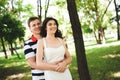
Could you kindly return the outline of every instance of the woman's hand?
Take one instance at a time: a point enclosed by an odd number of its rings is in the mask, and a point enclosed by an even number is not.
[[[66,70],[67,66],[66,62],[64,61],[60,62],[56,65],[58,65],[56,69],[57,72],[64,72]]]

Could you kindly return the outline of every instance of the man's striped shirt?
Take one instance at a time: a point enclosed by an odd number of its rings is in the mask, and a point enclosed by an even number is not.
[[[35,57],[36,55],[36,48],[37,40],[32,34],[32,37],[28,40],[25,42],[24,46],[24,50],[25,58],[28,59],[32,57]],[[33,80],[45,80],[44,77],[44,72],[42,70],[38,70],[33,68],[31,68],[32,76]]]

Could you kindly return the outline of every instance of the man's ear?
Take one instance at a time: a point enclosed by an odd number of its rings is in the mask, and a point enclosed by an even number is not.
[[[32,32],[30,27],[29,26],[29,30]]]

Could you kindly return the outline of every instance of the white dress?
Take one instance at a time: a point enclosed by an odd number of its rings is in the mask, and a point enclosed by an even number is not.
[[[55,48],[46,47],[46,42],[45,38],[43,38],[44,46],[44,53],[45,57],[44,55],[46,61],[49,63],[52,63],[56,61],[60,61],[60,60],[64,59],[65,50],[63,45],[59,46],[61,47]],[[45,70],[45,80],[72,80],[71,74],[68,68],[62,73],[54,71]],[[61,45],[62,43],[59,38],[57,39],[60,41]]]

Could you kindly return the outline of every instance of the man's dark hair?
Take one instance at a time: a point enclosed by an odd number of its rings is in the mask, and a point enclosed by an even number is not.
[[[38,17],[34,16],[35,17],[30,17],[28,20],[28,25],[30,28],[30,22],[36,20],[36,19],[40,20]]]

